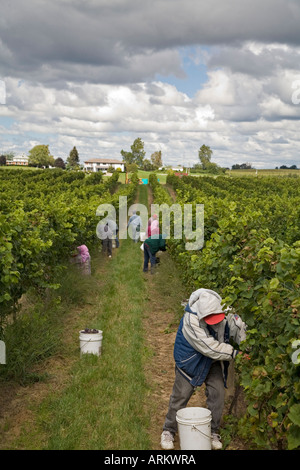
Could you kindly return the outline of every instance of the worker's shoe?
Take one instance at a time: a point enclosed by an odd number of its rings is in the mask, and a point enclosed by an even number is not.
[[[174,449],[174,437],[170,431],[163,431],[161,435],[161,445],[162,449],[166,450],[170,450]]]
[[[220,435],[216,433],[212,433],[211,438],[211,442],[212,450],[218,450],[222,449],[222,445],[223,446],[221,441],[221,437]]]

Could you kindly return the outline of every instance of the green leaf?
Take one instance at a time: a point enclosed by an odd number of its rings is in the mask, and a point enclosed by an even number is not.
[[[300,426],[300,404],[294,404],[290,409],[288,416],[291,421],[298,426]]]
[[[273,278],[270,282],[269,286],[271,290],[277,289],[278,286],[280,282],[279,282],[278,278]]]
[[[291,450],[299,448],[300,444],[300,428],[296,426],[292,426],[289,431],[288,438],[288,449]]]

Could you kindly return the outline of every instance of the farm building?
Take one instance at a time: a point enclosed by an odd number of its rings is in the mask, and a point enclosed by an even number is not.
[[[125,165],[124,162],[114,159],[107,159],[93,158],[95,159],[91,159],[84,161],[84,169],[87,171],[91,171],[95,172],[100,171],[106,172],[109,167],[113,167],[115,169],[121,169],[122,173],[125,169]]]
[[[28,157],[23,155],[21,156],[15,156],[14,155],[13,160],[7,160],[6,165],[23,166],[27,166],[28,164]]]

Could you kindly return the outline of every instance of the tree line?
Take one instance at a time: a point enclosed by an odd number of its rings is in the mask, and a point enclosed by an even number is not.
[[[128,172],[134,172],[139,169],[147,171],[155,171],[163,166],[162,155],[162,150],[157,150],[151,154],[150,159],[145,158],[146,153],[144,147],[144,143],[140,137],[134,140],[129,151],[123,149],[120,151],[124,163]],[[29,166],[46,168],[50,166],[65,169],[80,169],[79,153],[75,145],[68,155],[66,162],[60,157],[55,159],[51,154],[49,149],[49,145],[36,145],[29,151],[28,158]],[[192,171],[202,171],[206,173],[219,174],[225,173],[229,168],[225,168],[221,167],[212,161],[213,150],[208,146],[203,143],[198,152],[199,163],[193,165]],[[13,152],[9,152],[0,156],[0,165],[6,165],[6,161],[12,160],[14,156]],[[244,163],[240,164],[233,164],[231,168],[234,170],[242,169],[243,170],[253,169],[251,163]],[[297,169],[296,165],[289,166],[283,165],[278,169]]]
[[[43,168],[53,167],[65,169],[74,169],[79,168],[80,164],[78,151],[74,145],[73,149],[70,152],[66,162],[60,157],[56,158],[51,154],[49,149],[49,145],[41,145],[43,144],[34,146],[29,152],[28,155],[28,162],[29,166]],[[0,156],[0,165],[6,165],[7,161],[12,161],[15,156],[13,152],[8,152]]]
[[[80,163],[79,154],[75,145],[68,155],[66,162],[60,157],[56,158],[50,153],[49,145],[44,145],[40,144],[33,147],[28,154],[28,166],[44,168],[53,167],[75,170],[80,168]],[[131,146],[131,151],[121,150],[121,154],[125,163],[127,171],[134,172],[138,169],[142,169],[148,171],[154,171],[162,166],[162,154],[161,150],[155,151],[151,156],[149,160],[145,158],[144,142],[142,142],[141,138],[136,138]],[[6,165],[6,161],[12,161],[14,157],[13,151],[0,156],[0,165]]]

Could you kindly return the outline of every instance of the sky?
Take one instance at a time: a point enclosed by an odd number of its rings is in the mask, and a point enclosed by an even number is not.
[[[26,155],[34,145],[47,144],[52,155],[66,160],[71,149],[76,146],[81,161],[92,158],[122,159],[121,150],[128,151],[136,138],[142,138],[147,159],[156,151],[161,150],[164,165],[193,165],[199,162],[198,152],[203,143],[213,150],[212,161],[223,167],[230,167],[235,164],[250,163],[257,169],[296,164],[300,168],[299,122],[300,118],[300,0],[52,0],[1,0],[0,33],[0,153],[12,151],[17,155]]]

